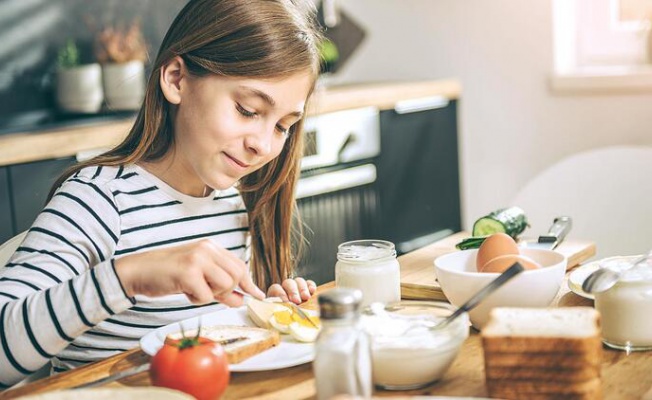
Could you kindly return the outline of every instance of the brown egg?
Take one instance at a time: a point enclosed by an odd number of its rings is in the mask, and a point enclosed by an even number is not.
[[[542,267],[540,265],[530,258],[526,256],[509,254],[511,255],[505,255],[494,258],[484,265],[480,272],[494,272],[501,273],[510,267],[516,262],[518,262],[527,270],[537,269]]]
[[[478,271],[481,271],[483,266],[496,257],[506,255],[519,255],[519,250],[517,245],[513,238],[506,234],[502,233],[495,233],[486,238],[481,245],[477,253],[476,260],[476,267]]]

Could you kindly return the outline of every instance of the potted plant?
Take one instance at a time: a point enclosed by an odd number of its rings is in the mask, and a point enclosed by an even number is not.
[[[104,90],[107,107],[112,110],[135,110],[139,108],[144,97],[145,84],[144,63],[147,57],[147,48],[141,30],[139,21],[135,21],[124,30],[111,26],[103,28],[95,39],[96,59],[102,64]]]
[[[81,65],[78,46],[72,39],[68,39],[66,43],[59,49],[57,63],[56,96],[57,104],[62,111],[76,113],[93,113],[98,112],[103,102],[102,73],[100,65],[96,63]]]

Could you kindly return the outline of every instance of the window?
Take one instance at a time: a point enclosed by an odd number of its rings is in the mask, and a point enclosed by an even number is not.
[[[589,86],[615,88],[622,86],[630,87],[643,85],[652,89],[652,39],[650,27],[652,16],[652,0],[553,0],[553,11],[555,59],[555,75],[553,79],[553,88],[575,87],[579,78],[590,78]]]

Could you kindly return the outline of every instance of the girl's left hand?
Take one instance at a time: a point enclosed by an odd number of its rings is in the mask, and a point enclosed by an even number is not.
[[[274,284],[270,286],[267,292],[267,297],[279,297],[285,302],[290,301],[296,304],[299,304],[310,299],[311,295],[316,291],[317,286],[315,282],[311,280],[306,280],[300,277],[284,280],[281,284]]]

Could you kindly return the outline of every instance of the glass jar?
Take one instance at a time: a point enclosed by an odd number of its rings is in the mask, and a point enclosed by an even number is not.
[[[315,344],[315,357],[313,363],[313,368],[318,400],[330,399],[338,395],[349,395],[370,398],[372,390],[370,353],[368,337],[364,331],[359,327],[360,317],[359,309],[362,296],[360,290],[347,288],[336,288],[321,294],[318,298],[322,328]]]
[[[652,260],[648,260],[624,272],[619,281],[612,287],[606,291],[595,294],[595,306],[601,315],[602,335],[603,341],[607,346],[617,349],[628,351],[635,351],[652,350],[652,290]],[[637,256],[630,257],[617,257],[606,260],[602,268],[610,268],[616,270],[627,267]]]
[[[374,302],[388,303],[400,301],[400,267],[396,257],[396,251],[393,243],[381,240],[357,240],[343,243],[338,246],[337,261],[335,268],[335,276],[336,286],[354,288],[361,290],[363,295],[362,308]]]
[[[462,344],[469,334],[469,317],[465,312],[445,327],[434,330],[428,328],[456,310],[456,307],[445,302],[433,301],[402,301],[384,306],[375,303],[364,310],[362,318],[362,327],[369,335],[371,343],[372,375],[373,383],[379,388],[387,390],[410,390],[424,387],[442,378],[456,357]]]

